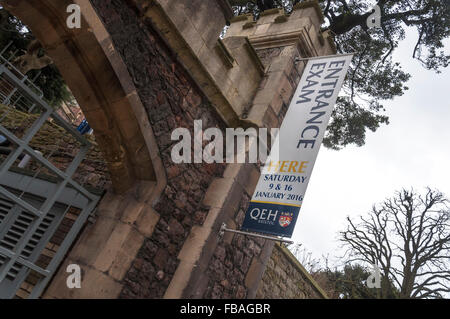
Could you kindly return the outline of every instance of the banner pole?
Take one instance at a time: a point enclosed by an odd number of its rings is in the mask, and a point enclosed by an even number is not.
[[[269,240],[278,241],[287,243],[292,244],[295,242],[293,241],[281,238],[263,235],[241,231],[236,230],[227,228],[227,224],[223,223],[220,229],[219,235],[222,236],[223,236],[224,232],[228,232],[249,236],[266,239]]]

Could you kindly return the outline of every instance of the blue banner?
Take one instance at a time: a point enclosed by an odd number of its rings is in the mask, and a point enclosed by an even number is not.
[[[244,222],[241,229],[245,231],[261,232],[267,234],[285,237],[291,237],[294,230],[295,224],[300,210],[300,206],[282,205],[284,204],[257,202],[250,202]]]

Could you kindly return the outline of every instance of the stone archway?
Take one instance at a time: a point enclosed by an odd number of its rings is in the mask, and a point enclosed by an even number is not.
[[[154,140],[147,117],[127,70],[114,48],[108,34],[88,0],[0,0],[1,5],[24,22],[42,44],[48,55],[52,58],[74,95],[95,133],[96,140],[103,153],[110,172],[115,192],[122,193],[131,188],[137,180],[155,181],[156,177],[152,162],[158,156],[149,154]],[[69,14],[66,12],[67,6],[75,2],[82,7],[81,29],[69,29],[65,23]]]

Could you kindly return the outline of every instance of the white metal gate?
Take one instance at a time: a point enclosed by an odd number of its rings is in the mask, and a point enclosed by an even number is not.
[[[78,131],[60,117],[43,99],[39,89],[0,55],[0,103],[7,106],[7,110],[18,109],[24,112],[32,112],[35,120],[24,132],[15,133],[1,124],[7,113],[0,115],[0,134],[9,141],[11,146],[6,149],[2,148],[4,157],[0,157],[0,298],[36,298],[40,296],[71,245],[97,203],[99,198],[77,182],[72,177],[85,156],[91,145]],[[76,141],[79,147],[70,163],[64,169],[51,162],[50,157],[35,151],[29,143],[48,120],[65,129],[67,135]],[[16,165],[25,157],[30,158],[39,168],[30,173]]]

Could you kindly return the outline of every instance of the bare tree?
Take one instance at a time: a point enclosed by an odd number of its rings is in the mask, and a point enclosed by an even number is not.
[[[292,253],[307,271],[311,274],[315,273],[319,271],[324,267],[328,267],[328,256],[322,256],[322,259],[313,257],[312,252],[308,251],[305,247],[302,247],[302,244],[296,243],[298,244],[293,244],[288,247]]]
[[[366,217],[361,216],[358,225],[351,219],[347,217],[348,223],[347,230],[340,232],[340,239],[347,248],[347,253],[350,258],[350,262],[356,261],[369,263],[378,265],[382,274],[381,288],[384,298],[392,294],[392,287],[390,283],[394,284],[399,298],[442,298],[442,293],[450,293],[450,216],[449,201],[441,192],[427,188],[425,195],[421,195],[413,190],[403,190],[396,193],[394,197],[386,200],[378,206],[374,205],[370,214]]]

